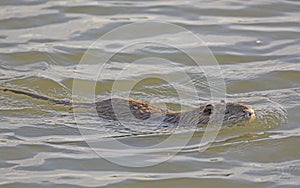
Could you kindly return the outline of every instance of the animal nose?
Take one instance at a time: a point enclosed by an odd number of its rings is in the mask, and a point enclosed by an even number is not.
[[[245,110],[244,113],[245,118],[250,119],[251,117],[252,115],[253,117],[253,112],[249,110]]]

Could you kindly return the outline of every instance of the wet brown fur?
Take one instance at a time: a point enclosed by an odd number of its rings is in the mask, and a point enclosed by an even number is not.
[[[227,103],[223,102],[208,104],[200,104],[199,107],[193,110],[185,111],[181,111],[163,110],[152,105],[148,103],[142,101],[131,99],[127,99],[115,98],[101,101],[96,103],[96,107],[98,115],[103,118],[113,120],[118,120],[129,119],[134,118],[142,120],[146,120],[150,118],[158,118],[163,117],[163,121],[167,123],[177,124],[180,123],[186,124],[189,123],[200,125],[205,125],[213,122],[212,118],[214,115],[214,111],[217,111],[217,109],[221,109],[219,112],[223,113],[224,124],[240,125],[244,125],[256,118],[255,117],[254,111],[249,107],[244,104],[240,103]]]

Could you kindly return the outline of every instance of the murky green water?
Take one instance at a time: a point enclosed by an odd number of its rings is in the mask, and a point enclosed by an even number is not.
[[[0,91],[0,187],[191,187],[300,187],[300,152],[298,145],[300,138],[299,118],[300,104],[300,49],[299,14],[300,2],[296,0],[230,1],[70,1],[1,0],[0,6],[0,86],[21,89],[62,99],[72,99],[73,79],[76,72],[78,86],[83,95],[74,97],[82,101],[94,101],[87,94],[91,86],[96,86],[95,92],[98,99],[109,98],[116,79],[119,84],[113,96],[118,97],[128,95],[133,98],[144,100],[161,107],[174,109],[195,107],[199,101],[206,102],[210,100],[210,89],[203,70],[217,68],[207,63],[200,69],[182,52],[164,44],[131,45],[131,39],[115,37],[117,41],[102,40],[95,56],[100,59],[92,59],[78,70],[77,66],[83,55],[96,40],[111,30],[133,22],[160,21],[171,23],[191,31],[204,41],[220,64],[226,87],[226,100],[243,102],[253,107],[259,120],[249,127],[224,127],[207,150],[200,152],[199,146],[204,130],[198,130],[183,148],[175,146],[194,130],[187,126],[175,134],[173,145],[162,150],[156,149],[142,151],[145,161],[135,157],[133,148],[121,149],[117,153],[107,150],[99,155],[92,150],[90,140],[110,145],[111,137],[126,145],[141,149],[156,145],[168,139],[174,129],[170,128],[159,128],[146,122],[127,124],[125,128],[118,123],[99,119],[92,108],[79,108],[74,116],[71,106],[56,105],[24,96]],[[152,30],[146,27],[123,35],[134,36],[146,42],[161,36],[179,41],[179,45],[205,62],[208,57],[196,50],[200,43],[185,40],[180,33],[173,33],[162,28]],[[128,47],[112,59],[101,73],[98,66],[103,60],[101,55],[113,53],[122,45]],[[137,61],[149,57],[162,58],[155,62],[145,60],[145,64],[132,64]],[[136,163],[143,164],[148,163],[156,164],[147,167],[135,168],[129,166]],[[182,71],[188,75],[197,95],[193,95],[194,90],[188,85]],[[123,166],[108,161],[108,159],[122,162],[129,165]],[[159,78],[159,75],[169,76],[171,82]],[[99,79],[96,83],[93,76],[100,71]],[[158,33],[151,36],[141,35],[150,32]],[[133,85],[130,93],[125,86]],[[134,153],[128,156],[128,151]]]

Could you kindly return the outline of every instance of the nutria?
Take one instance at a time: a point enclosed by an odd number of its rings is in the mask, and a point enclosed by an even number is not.
[[[251,121],[255,119],[254,110],[244,104],[240,103],[226,103],[222,101],[218,103],[206,104],[200,104],[197,109],[186,111],[181,111],[163,110],[152,105],[146,102],[141,101],[137,100],[129,99],[113,98],[115,99],[109,99],[98,102],[96,102],[96,109],[99,116],[106,119],[117,120],[129,118],[133,116],[137,119],[144,120],[154,117],[158,118],[163,116],[163,122],[169,123],[178,124],[180,118],[184,118],[183,123],[187,123],[194,120],[199,125],[204,125],[208,124],[213,113],[214,109],[221,109],[223,106],[224,114],[223,121],[228,125],[242,125]]]
[[[114,99],[108,99],[95,103],[97,112],[99,117],[111,120],[119,120],[125,118],[130,118],[133,116],[137,119],[142,120],[146,120],[152,117],[158,117],[162,118],[163,122],[175,124],[179,123],[180,119],[184,119],[185,122],[192,121],[199,125],[204,125],[208,124],[213,113],[215,109],[223,109],[224,111],[223,124],[234,125],[244,125],[251,121],[255,119],[254,110],[242,103],[225,103],[225,100],[218,103],[206,104],[200,104],[199,107],[193,110],[185,111],[181,112],[181,111],[164,110],[156,107],[146,102],[141,101],[132,99],[112,98]],[[55,104],[70,105],[93,105],[95,104],[84,102],[74,102],[67,100],[57,99],[33,93],[26,91],[7,88],[0,88],[3,92],[12,92],[12,93],[25,95],[36,99],[45,100],[52,102]]]

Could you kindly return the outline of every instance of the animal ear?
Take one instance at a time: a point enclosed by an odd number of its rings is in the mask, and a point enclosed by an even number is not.
[[[212,112],[214,108],[215,107],[211,104],[207,104],[209,105],[206,105],[204,111],[203,109],[203,114],[208,115],[212,114]]]

